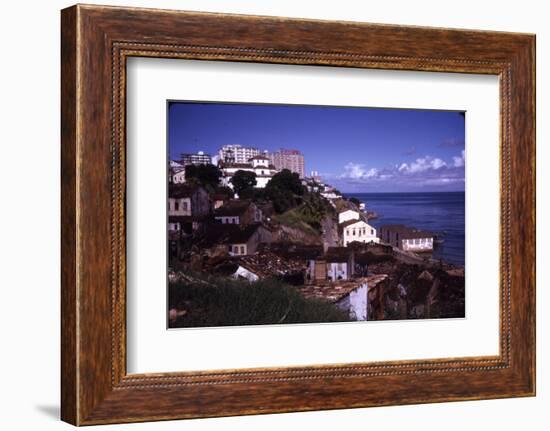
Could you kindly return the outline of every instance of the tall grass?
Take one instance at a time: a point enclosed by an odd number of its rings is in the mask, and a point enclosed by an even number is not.
[[[199,327],[249,325],[305,323],[334,322],[350,321],[348,314],[329,302],[313,299],[306,299],[297,288],[285,284],[277,280],[270,279],[253,282],[201,275],[169,284],[169,307],[187,311],[184,315],[171,322],[170,327]]]

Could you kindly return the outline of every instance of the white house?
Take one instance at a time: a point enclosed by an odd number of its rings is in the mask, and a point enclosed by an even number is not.
[[[399,224],[394,225],[384,225],[380,227],[380,237],[382,241],[402,250],[417,252],[430,252],[433,250],[434,242],[433,244],[434,235],[430,232],[419,230],[415,228]]]
[[[171,182],[175,184],[180,184],[185,183],[185,170],[183,167],[182,169],[178,171],[174,171],[174,172],[171,177]]]
[[[360,215],[358,211],[350,209],[348,209],[341,211],[338,215],[338,223],[340,224],[350,220],[358,220],[360,219]]]
[[[332,282],[317,283],[313,285],[305,285],[299,289],[306,298],[321,299],[332,303],[340,309],[348,314],[352,320],[363,321],[367,320],[368,314],[368,284],[367,279],[363,278],[355,280],[343,280]]]
[[[257,188],[264,188],[271,179],[277,172],[274,166],[270,164],[270,160],[269,157],[259,154],[249,159],[248,163],[227,163],[225,162],[220,164],[220,168],[222,172],[222,184],[233,189],[233,185],[231,179],[238,170],[256,173]]]
[[[336,304],[341,310],[348,312],[351,319],[359,321],[367,321],[368,303],[368,283],[362,280],[357,283],[357,287],[341,298]]]
[[[340,224],[342,244],[346,248],[350,243],[355,242],[369,243],[372,242],[377,243],[381,240],[377,236],[376,229],[362,220],[356,220],[352,219]]]

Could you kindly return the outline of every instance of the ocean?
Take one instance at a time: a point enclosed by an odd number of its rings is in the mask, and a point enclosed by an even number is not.
[[[379,217],[368,222],[376,228],[384,224],[403,224],[432,232],[442,238],[444,242],[435,248],[433,255],[435,259],[441,258],[446,262],[460,265],[464,265],[465,255],[465,192],[435,192],[431,193],[343,193],[346,198],[354,197],[366,204],[367,211],[376,212]]]

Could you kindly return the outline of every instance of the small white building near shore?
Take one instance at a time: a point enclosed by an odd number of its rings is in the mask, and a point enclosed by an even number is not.
[[[380,239],[377,236],[376,229],[361,219],[358,220],[352,219],[340,224],[342,246],[347,247],[351,242],[371,243],[369,242],[379,243]]]

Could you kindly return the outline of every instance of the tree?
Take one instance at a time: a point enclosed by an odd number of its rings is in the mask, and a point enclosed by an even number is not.
[[[271,180],[267,183],[266,188],[268,191],[276,189],[283,192],[288,191],[295,195],[302,196],[304,193],[304,188],[298,174],[294,173],[287,169],[283,169],[282,171],[274,175]]]
[[[240,197],[244,197],[252,194],[252,192],[257,183],[256,176],[254,172],[239,170],[232,176],[231,182],[235,191]]]
[[[185,168],[185,177],[186,181],[193,183],[194,182],[198,184],[206,187],[212,190],[216,188],[219,184],[222,173],[219,168],[211,164],[201,164],[199,165],[187,165]]]
[[[279,214],[297,206],[301,202],[301,198],[304,194],[304,188],[298,174],[294,173],[287,169],[283,169],[282,171],[274,175],[270,181],[266,184],[266,194],[272,202],[275,210]]]

